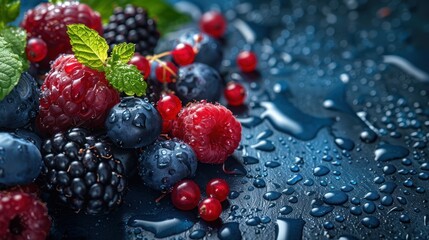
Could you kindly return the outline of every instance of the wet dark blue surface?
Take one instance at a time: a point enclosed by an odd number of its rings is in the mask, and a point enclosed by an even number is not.
[[[200,10],[212,8],[223,10],[230,23],[225,41],[225,59],[223,66],[225,79],[239,81],[245,84],[249,94],[246,107],[232,109],[244,126],[241,146],[224,166],[199,165],[196,180],[202,188],[213,177],[224,177],[230,184],[233,191],[223,207],[222,220],[212,223],[206,223],[196,218],[196,210],[186,213],[174,210],[168,197],[156,203],[159,194],[143,186],[137,179],[133,180],[124,204],[118,211],[106,216],[90,217],[53,207],[51,213],[54,217],[53,238],[66,236],[83,239],[151,239],[156,236],[170,239],[205,238],[238,239],[328,239],[427,239],[429,235],[429,187],[428,142],[429,114],[428,82],[429,4],[425,1],[305,0],[279,1],[195,1],[197,4],[177,3],[180,8],[190,11],[197,17]],[[249,48],[255,50],[259,57],[259,73],[243,75],[235,68],[234,58],[240,50]]]

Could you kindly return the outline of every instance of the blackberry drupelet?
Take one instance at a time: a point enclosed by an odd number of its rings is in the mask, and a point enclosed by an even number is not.
[[[118,7],[114,9],[114,14],[110,17],[109,22],[104,29],[104,37],[112,49],[114,45],[124,42],[128,42],[135,43],[136,51],[137,52],[143,55],[152,55],[161,34],[158,32],[155,20],[149,18],[146,10],[140,7],[136,7],[132,5],[126,5],[125,8]]]
[[[82,210],[89,214],[107,213],[122,202],[122,198],[125,192],[126,182],[123,176],[124,172],[123,164],[118,160],[113,158],[109,143],[100,139],[90,135],[84,129],[74,128],[64,133],[58,133],[51,138],[45,141],[42,149],[44,166],[42,172],[42,178],[47,188],[56,193],[60,200],[71,208],[76,211]]]

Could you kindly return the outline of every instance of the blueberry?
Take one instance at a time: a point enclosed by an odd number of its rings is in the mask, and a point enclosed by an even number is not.
[[[202,41],[198,44],[195,43],[195,39],[194,36],[199,33],[195,31],[189,31],[184,34],[179,38],[179,42],[190,44],[192,46],[197,46],[198,52],[195,58],[195,62],[203,63],[208,65],[216,69],[219,69],[223,58],[222,48],[219,42],[213,38],[203,33],[202,33]]]
[[[179,140],[173,139],[174,140],[157,141],[143,152],[139,159],[140,164],[139,169],[139,173],[145,185],[156,190],[162,191],[166,191],[179,181],[185,178],[194,176],[197,168],[197,159],[195,154],[191,147],[185,143]]]
[[[155,141],[161,133],[162,127],[162,120],[160,115],[155,108],[151,105],[147,99],[144,100],[139,98],[131,97],[125,97],[116,105],[111,109],[105,124],[108,137],[118,146],[124,148],[137,148],[149,145]]]
[[[39,91],[36,82],[32,76],[28,73],[24,72],[21,77],[17,85],[13,89],[0,103],[0,127],[9,128],[17,128],[22,127],[29,123],[36,115],[38,109],[39,101]]]
[[[209,66],[205,64],[199,63],[196,63],[179,68],[178,78],[174,85],[175,91],[178,97],[185,103],[190,102],[194,100],[201,100],[205,99],[211,102],[217,101],[219,99],[221,91],[221,78],[217,71]]]
[[[41,170],[42,164],[42,157],[38,148],[31,142],[17,136],[17,135],[9,133],[0,133],[0,185],[10,186],[27,184],[33,182],[38,176]]]

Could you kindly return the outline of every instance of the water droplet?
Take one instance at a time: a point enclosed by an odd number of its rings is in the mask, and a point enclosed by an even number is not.
[[[384,144],[375,150],[375,160],[377,161],[381,161],[383,162],[402,158],[406,157],[409,153],[409,150],[406,148],[401,146],[388,144]]]
[[[123,121],[127,121],[131,118],[131,114],[129,110],[125,110],[122,114],[122,117]]]
[[[255,179],[253,183],[253,185],[257,188],[262,188],[266,187],[266,183],[265,182],[262,178],[257,178],[259,179]]]
[[[263,196],[264,199],[268,201],[274,201],[280,198],[282,194],[280,192],[274,191],[268,191],[270,192],[266,192]]]
[[[252,148],[263,151],[270,152],[275,150],[275,146],[272,141],[267,140],[263,140],[253,145],[251,145]]]
[[[341,191],[333,191],[327,193],[323,196],[323,200],[326,204],[333,205],[341,205],[348,201],[348,195]]]
[[[325,206],[321,205],[323,206],[317,206],[311,209],[310,214],[311,216],[316,217],[320,217],[324,216],[332,211],[335,208],[332,206]]]
[[[280,166],[282,165],[278,162],[273,161],[269,161],[265,163],[265,166],[269,168],[275,168]]]
[[[287,184],[290,185],[294,185],[303,179],[302,175],[301,174],[297,174],[295,175],[289,179],[287,180]]]
[[[361,221],[362,225],[363,225],[368,228],[372,228],[371,229],[379,227],[380,223],[379,219],[373,216],[366,216],[368,217],[364,217]]]
[[[267,139],[268,138],[273,135],[273,131],[269,129],[267,129],[258,134],[256,138],[259,140]]]
[[[319,166],[313,169],[313,175],[318,177],[327,175],[330,171],[330,169],[325,166]]]
[[[279,218],[278,218],[276,222],[276,240],[301,240],[302,238],[304,226],[306,222],[302,219]]]
[[[247,173],[246,169],[244,167],[238,160],[238,159],[233,156],[231,156],[227,158],[227,159],[223,164],[223,170],[226,174],[233,175],[245,176]]]
[[[134,216],[129,219],[128,225],[132,227],[140,227],[143,229],[154,233],[156,238],[163,238],[171,236],[176,234],[181,233],[189,229],[194,225],[195,221],[191,215],[184,217],[179,215],[183,215],[185,213],[177,213],[176,217],[165,218],[165,214],[148,215],[144,215]]]
[[[244,164],[248,165],[255,164],[259,163],[259,159],[258,159],[254,157],[248,156],[244,156],[243,159]]]
[[[189,236],[189,238],[194,239],[201,239],[205,237],[206,233],[206,231],[202,229],[199,229],[192,231]]]
[[[242,238],[241,232],[239,228],[239,223],[235,222],[230,222],[222,225],[218,231],[218,238],[221,240],[241,240]]]
[[[261,223],[261,219],[258,217],[253,217],[251,218],[247,220],[246,220],[245,224],[246,222],[246,225],[251,226],[256,226]]]
[[[249,116],[251,117],[243,118],[237,118],[237,119],[241,124],[244,127],[248,128],[252,128],[257,126],[263,122],[264,121],[260,118],[255,116]]]
[[[391,194],[393,193],[397,186],[397,184],[393,182],[387,182],[385,183],[379,188],[380,192],[384,193]]]
[[[363,207],[363,211],[369,214],[374,213],[376,209],[376,207],[374,203],[372,202],[368,202],[364,204]]]
[[[335,143],[339,148],[349,151],[353,150],[354,146],[355,148],[355,144],[352,140],[344,138],[338,138],[340,137],[334,139]]]
[[[364,199],[372,201],[378,200],[380,197],[378,193],[374,191],[372,191],[367,193],[366,193],[364,197]]]
[[[281,208],[280,207],[279,213],[283,215],[287,215],[293,211],[293,208],[289,206],[285,205],[287,206],[285,206]]]

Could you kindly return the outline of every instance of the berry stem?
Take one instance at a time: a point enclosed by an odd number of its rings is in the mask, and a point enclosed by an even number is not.
[[[163,65],[163,68],[169,72],[175,77],[177,77],[177,76],[174,71],[170,68],[162,61],[158,59],[152,59],[157,62],[158,62],[158,63]]]
[[[171,54],[171,51],[168,51],[158,54],[150,56],[145,57],[150,61],[157,60],[158,60],[158,59]]]

